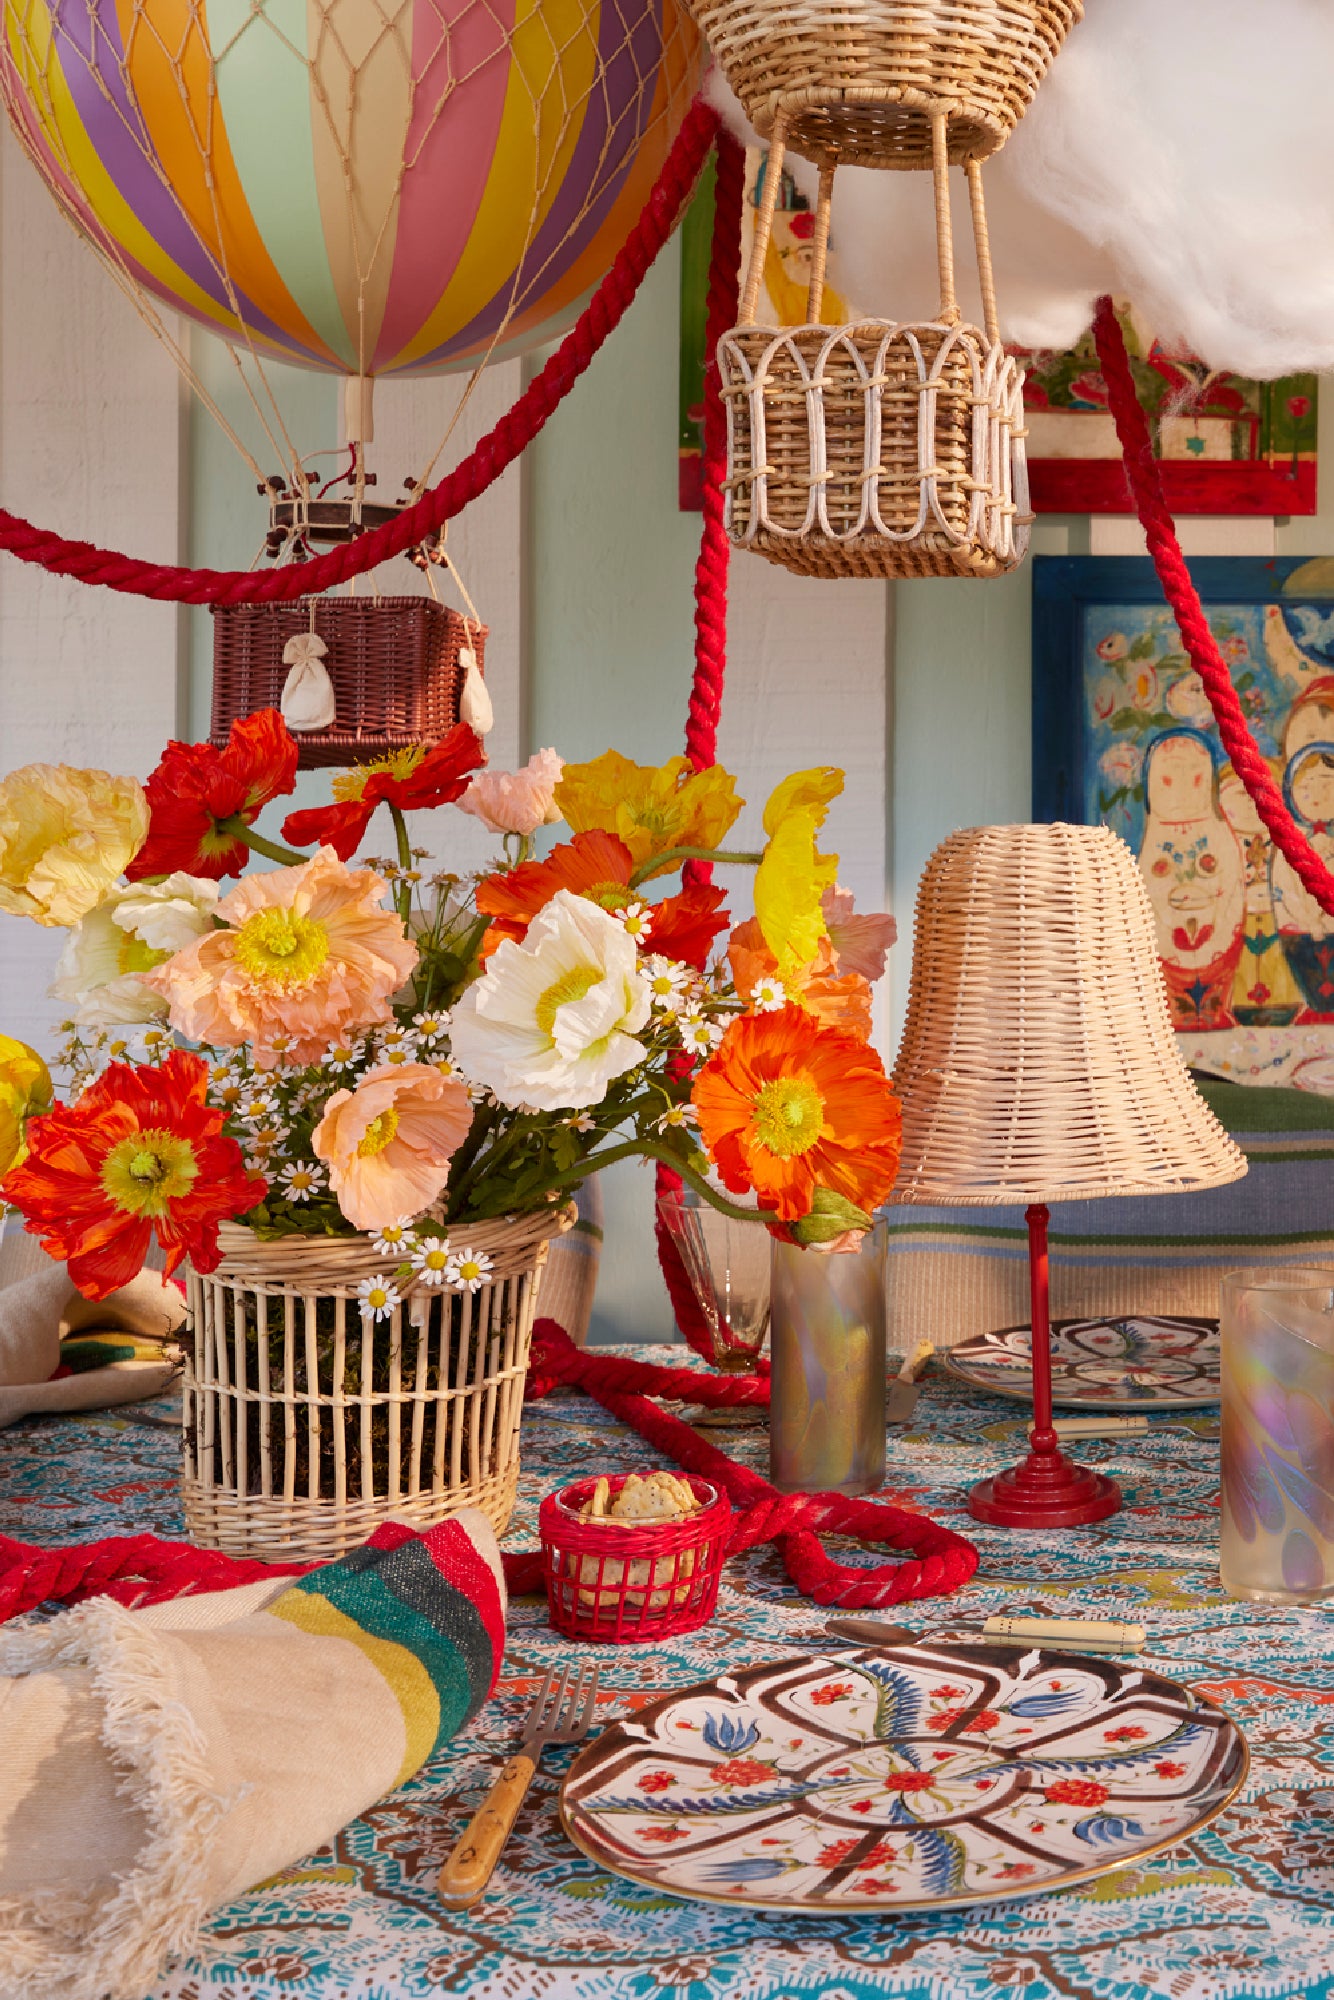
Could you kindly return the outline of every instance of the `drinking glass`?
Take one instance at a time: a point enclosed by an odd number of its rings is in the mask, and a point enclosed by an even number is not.
[[[1224,1590],[1238,1598],[1304,1603],[1334,1594],[1334,1268],[1241,1268],[1223,1278],[1221,1322],[1222,1419],[1221,1424],[1221,1573]]]
[[[752,1373],[770,1322],[770,1240],[765,1223],[724,1216],[688,1187],[658,1197],[658,1211],[682,1258],[709,1333],[708,1361],[719,1372]]]

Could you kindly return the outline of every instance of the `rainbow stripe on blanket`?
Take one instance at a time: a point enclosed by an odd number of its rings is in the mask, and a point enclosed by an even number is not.
[[[344,1638],[357,1646],[383,1677],[402,1709],[406,1736],[404,1760],[395,1782],[401,1784],[466,1724],[492,1692],[499,1674],[505,1646],[505,1609],[501,1583],[461,1522],[449,1519],[420,1535],[396,1522],[379,1527],[362,1549],[309,1573],[267,1607],[268,1612],[312,1635]]]

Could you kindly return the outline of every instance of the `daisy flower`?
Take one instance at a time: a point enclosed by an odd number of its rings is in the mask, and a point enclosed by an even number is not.
[[[596,1129],[596,1122],[590,1113],[585,1111],[577,1114],[567,1121],[572,1130],[581,1133],[587,1133]]]
[[[380,1065],[392,1067],[400,1067],[416,1063],[417,1059],[413,1046],[409,1043],[391,1042],[379,1050],[377,1059]]]
[[[449,1027],[449,1014],[443,1010],[416,1013],[413,1018],[413,1024],[419,1046],[429,1047],[441,1038]]]
[[[433,1065],[446,1079],[462,1079],[462,1070],[456,1061],[450,1056],[445,1055],[433,1058]]]
[[[256,1125],[270,1121],[278,1108],[273,1094],[264,1086],[253,1085],[249,1088],[240,1092],[236,1101],[231,1107],[233,1115],[252,1125]]]
[[[337,1074],[352,1069],[365,1053],[365,1042],[361,1039],[353,1039],[348,1041],[331,1044],[322,1060],[322,1066]]]
[[[680,1015],[678,1025],[683,1045],[690,1052],[709,1057],[722,1039],[723,1029],[700,1014],[692,1011]]]
[[[415,1242],[412,1232],[413,1216],[401,1216],[397,1221],[383,1225],[373,1239],[373,1248],[382,1256],[398,1254],[410,1249]]]
[[[413,1029],[396,1024],[392,1024],[378,1031],[375,1038],[377,1046],[381,1051],[397,1047],[414,1049],[418,1037]]]
[[[669,1106],[655,1121],[656,1128],[660,1133],[670,1128],[687,1129],[698,1123],[693,1105],[688,1102]]]
[[[279,1176],[283,1194],[286,1199],[293,1202],[303,1202],[309,1200],[313,1194],[321,1192],[326,1181],[323,1168],[302,1162],[293,1162],[284,1167]]]
[[[646,959],[642,969],[649,988],[651,1004],[655,1010],[674,1012],[679,1011],[685,1002],[685,990],[692,976],[690,968],[680,963],[658,955]]]
[[[411,1254],[411,1263],[423,1285],[438,1286],[446,1281],[450,1257],[447,1243],[438,1239],[418,1244]]]
[[[475,1293],[485,1281],[492,1268],[492,1260],[486,1253],[466,1248],[449,1254],[444,1270],[445,1281],[454,1288]]]
[[[359,1296],[361,1316],[365,1319],[373,1321],[388,1318],[400,1301],[400,1295],[395,1285],[389,1280],[367,1276],[359,1281],[357,1289]]]
[[[646,903],[637,902],[628,905],[616,913],[625,931],[638,944],[642,946],[651,932],[653,919],[651,909]]]
[[[752,1010],[758,1013],[775,1012],[788,1005],[788,996],[781,981],[775,976],[768,975],[760,978],[753,988],[749,997]]]

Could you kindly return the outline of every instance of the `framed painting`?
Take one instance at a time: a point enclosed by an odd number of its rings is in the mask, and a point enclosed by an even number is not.
[[[1117,307],[1137,390],[1147,414],[1169,506],[1174,513],[1222,515],[1302,515],[1316,512],[1317,377],[1304,373],[1265,383],[1222,372],[1162,344],[1125,304]],[[1133,507],[1091,329],[1072,350],[1063,353],[1022,351],[1028,373],[1025,388],[1030,486],[1035,512],[1132,513]]]
[[[1223,751],[1209,706],[1148,558],[1036,558],[1034,563],[1033,806],[1035,820],[1106,824],[1127,841],[1145,874],[1175,1026],[1193,1064],[1240,1080],[1293,1083],[1334,1092],[1334,926],[1272,845]],[[1334,559],[1198,558],[1188,565],[1257,741],[1299,825],[1326,862],[1334,868]]]

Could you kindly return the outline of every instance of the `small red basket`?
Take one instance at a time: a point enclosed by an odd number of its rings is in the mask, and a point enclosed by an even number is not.
[[[683,1633],[707,1623],[714,1613],[724,1557],[733,1513],[726,1496],[701,1477],[681,1473],[702,1505],[691,1515],[651,1523],[580,1519],[578,1509],[592,1497],[598,1478],[589,1476],[545,1497],[538,1514],[551,1625],[563,1635],[603,1643],[633,1643]],[[612,1496],[625,1484],[628,1473],[607,1478]]]

